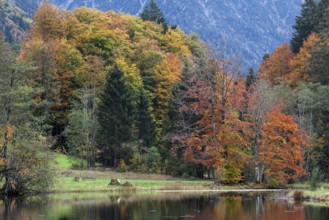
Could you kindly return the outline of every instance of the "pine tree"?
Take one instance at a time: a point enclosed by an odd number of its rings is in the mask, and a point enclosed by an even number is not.
[[[124,80],[124,73],[117,64],[108,72],[107,81],[104,91],[100,98],[99,113],[98,118],[100,127],[98,141],[99,139],[99,146],[102,146],[104,152],[103,156],[107,163],[109,165],[117,167],[121,152],[122,144],[128,142],[132,136],[132,130],[134,115],[133,95]]]
[[[139,97],[138,109],[137,124],[139,131],[139,140],[142,141],[142,147],[150,147],[155,143],[155,139],[156,129],[155,119],[150,110],[150,101],[146,94],[145,95],[145,91],[141,91]]]
[[[168,26],[164,16],[162,12],[155,2],[154,0],[151,0],[150,4],[146,6],[144,10],[141,14],[140,17],[145,21],[150,21],[154,22],[158,24],[162,24],[163,26],[164,33],[168,30]]]
[[[329,12],[329,0],[327,1],[322,1],[319,3],[318,18],[318,24],[316,28],[317,33],[323,37],[328,37],[329,35],[329,16],[328,18]]]
[[[320,0],[318,4],[318,9],[316,13],[316,14],[318,21],[316,28],[316,33],[320,33],[323,29],[324,27],[323,25],[324,21],[328,19],[327,17],[328,13],[327,11],[329,7],[329,0]]]
[[[248,72],[248,74],[246,80],[246,89],[248,90],[251,85],[256,81],[256,78],[254,70],[251,68],[250,68]]]
[[[294,27],[293,25],[294,31],[293,36],[290,43],[292,51],[295,53],[298,53],[303,44],[303,43],[314,30],[315,32],[315,28],[318,22],[317,12],[318,8],[317,3],[315,0],[307,0],[303,3],[301,11],[301,15],[296,17],[295,23]]]
[[[318,42],[316,50],[313,51],[311,61],[311,74],[317,81],[326,86],[323,88],[328,88],[329,84],[329,45],[328,47],[329,39],[329,0],[321,0],[319,5],[322,3],[320,18],[318,29],[320,38],[320,41]],[[322,108],[322,116],[320,129],[318,135],[323,137],[324,141],[320,158],[319,159],[319,166],[323,173],[328,177],[329,175],[329,117],[328,102],[326,105],[327,107]],[[328,92],[325,91],[328,89],[324,89],[319,93],[323,95],[321,102],[326,102],[328,99]]]
[[[329,49],[327,45],[327,40],[322,39],[317,43],[317,47],[313,52],[312,50],[309,68],[309,73],[314,82],[318,82],[322,84],[323,85],[329,85],[329,74],[328,76],[329,70],[329,64],[328,66],[329,58]]]

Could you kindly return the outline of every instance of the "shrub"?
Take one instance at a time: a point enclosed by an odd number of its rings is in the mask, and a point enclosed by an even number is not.
[[[161,157],[159,152],[157,148],[156,147],[152,147],[148,149],[147,148],[146,153],[142,154],[138,152],[134,152],[129,162],[130,162],[129,169],[133,171],[137,171],[147,173],[156,173],[159,171],[160,167],[160,163]]]
[[[240,182],[242,179],[241,171],[240,168],[235,165],[235,164],[228,162],[221,168],[220,167],[219,173],[220,181],[225,184],[234,184]]]
[[[128,171],[128,166],[125,161],[121,159],[119,162],[118,169],[119,172],[124,172]]]
[[[129,170],[135,171],[139,171],[140,167],[141,167],[142,161],[141,156],[139,152],[134,152],[132,158],[130,160]]]
[[[8,145],[8,151],[5,159],[1,160],[0,168],[7,167],[7,171],[3,171],[0,176],[0,179],[5,179],[1,188],[0,193],[7,196],[17,196],[33,192],[37,192],[44,191],[52,184],[53,176],[49,162],[52,159],[48,153],[45,142],[46,138],[40,135],[27,125],[24,125],[16,129],[16,134],[13,136],[11,141]]]
[[[266,186],[269,188],[274,188],[272,189],[278,188],[282,188],[285,184],[285,182],[284,181],[279,179],[278,177],[274,175],[269,175],[271,176],[267,176],[266,179]]]
[[[143,172],[150,173],[155,173],[159,171],[160,166],[160,162],[161,158],[160,153],[159,153],[157,148],[155,147],[151,147],[146,154],[142,155],[142,164],[145,165],[141,171]]]
[[[293,193],[293,197],[295,201],[302,201],[304,197],[304,191],[300,190],[295,190]]]

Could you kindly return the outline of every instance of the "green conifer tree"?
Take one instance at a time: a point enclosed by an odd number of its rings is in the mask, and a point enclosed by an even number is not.
[[[316,14],[318,21],[316,28],[316,32],[319,33],[323,28],[323,21],[328,19],[326,18],[328,14],[326,11],[328,10],[329,6],[329,0],[320,0],[318,4],[318,8],[316,12]]]
[[[323,37],[328,37],[329,35],[329,16],[328,18],[329,12],[329,0],[325,1],[321,1],[319,4],[318,17],[318,23],[316,29],[317,33]]]
[[[294,31],[293,36],[290,42],[291,48],[294,53],[298,53],[300,49],[303,45],[303,43],[314,30],[315,32],[315,28],[318,23],[318,18],[317,14],[318,6],[316,1],[314,0],[307,0],[303,3],[301,11],[301,15],[296,17],[295,23],[294,27],[293,25]]]
[[[165,33],[168,29],[168,25],[162,12],[155,2],[154,0],[151,0],[150,4],[146,6],[144,10],[141,14],[140,17],[145,21],[150,21],[154,22],[158,24],[162,24],[163,26],[163,32]]]
[[[155,119],[152,113],[151,112],[150,105],[150,101],[148,97],[145,92],[146,91],[141,91],[139,95],[139,101],[137,111],[138,109],[137,118],[137,124],[139,132],[138,137],[140,141],[142,141],[141,147],[146,147],[148,148],[155,144],[156,140],[156,128]]]
[[[104,91],[100,98],[98,118],[100,127],[98,140],[101,150],[103,150],[103,157],[108,165],[117,167],[122,153],[122,144],[127,142],[132,139],[134,116],[134,112],[133,95],[125,81],[123,72],[118,65],[114,65],[114,67],[108,72],[107,81]]]
[[[247,91],[251,85],[256,81],[256,78],[254,70],[251,68],[250,68],[248,72],[248,74],[246,78],[246,85]]]

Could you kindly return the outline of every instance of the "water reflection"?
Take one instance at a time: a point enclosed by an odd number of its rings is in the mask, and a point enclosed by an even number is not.
[[[292,203],[286,200],[282,199],[283,196],[277,193],[212,193],[190,194],[173,192],[175,193],[131,194],[122,195],[106,194],[67,194],[38,197],[31,197],[23,200],[15,199],[9,199],[0,201],[0,219],[10,220],[51,219],[57,219],[64,220],[68,219],[95,220],[109,219],[113,220],[130,219],[136,220],[141,219],[146,220],[169,219],[174,220],[178,219],[227,220],[245,219],[268,220],[279,220],[329,219],[329,207],[312,206],[299,203]]]

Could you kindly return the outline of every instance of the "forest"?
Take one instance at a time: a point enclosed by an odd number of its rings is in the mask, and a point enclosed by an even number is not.
[[[111,11],[103,12],[94,9],[78,8],[71,11],[60,10],[47,1],[40,4],[26,38],[21,41],[20,51],[15,50],[1,37],[0,50],[0,174],[3,185],[1,192],[10,195],[47,188],[52,182],[51,156],[47,152],[54,151],[82,158],[87,161],[85,169],[92,169],[96,166],[110,167],[120,172],[160,173],[183,177],[210,178],[221,184],[258,183],[270,188],[278,188],[290,183],[308,180],[314,184],[329,177],[329,8],[329,1],[306,0],[302,6],[301,15],[297,17],[291,42],[280,45],[273,53],[265,55],[257,71],[251,68],[245,73],[239,57],[227,55],[225,49],[214,53],[194,34],[186,35],[178,27],[167,24],[161,11],[153,0],[145,9],[140,18]]]

